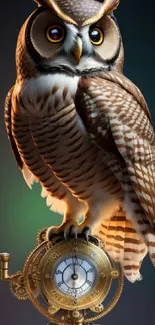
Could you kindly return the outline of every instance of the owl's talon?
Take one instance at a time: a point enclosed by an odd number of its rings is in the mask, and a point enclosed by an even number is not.
[[[87,226],[83,228],[82,233],[81,233],[84,238],[85,238],[88,243],[89,239],[89,238],[91,234],[91,231],[89,227]]]
[[[48,228],[47,231],[46,235],[47,239],[47,240],[52,241],[53,238],[60,235],[59,227],[53,227],[55,226]]]
[[[77,227],[78,226],[72,225],[71,224],[70,230],[70,234],[73,238],[73,236],[77,239],[78,232]]]
[[[65,230],[64,231],[64,237],[65,241],[68,241],[68,239],[70,235],[70,227]]]
[[[68,226],[67,228],[64,232],[64,237],[67,242],[70,237],[75,237],[77,240],[77,226],[76,226],[73,224],[71,224],[69,228]]]

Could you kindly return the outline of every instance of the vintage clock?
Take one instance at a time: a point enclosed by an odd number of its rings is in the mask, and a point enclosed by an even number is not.
[[[89,323],[104,316],[114,307],[118,300],[122,291],[123,281],[123,273],[120,265],[113,262],[105,252],[103,243],[98,237],[90,237],[88,243],[84,238],[80,237],[76,239],[71,237],[67,242],[62,236],[53,237],[52,241],[45,240],[46,229],[43,229],[38,235],[38,245],[31,254],[27,258],[22,272],[18,272],[14,275],[8,275],[8,266],[9,254],[1,254],[1,279],[10,281],[11,290],[16,297],[20,299],[30,299],[33,304],[39,311],[43,315],[52,323],[61,324],[80,324]],[[107,303],[107,296],[111,288],[114,281],[117,282],[116,291],[111,300]]]

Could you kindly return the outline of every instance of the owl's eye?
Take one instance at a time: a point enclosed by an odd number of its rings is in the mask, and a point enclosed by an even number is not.
[[[90,29],[89,34],[90,39],[92,44],[97,45],[101,45],[103,43],[104,39],[104,35],[102,30],[98,27],[94,27]]]
[[[49,41],[53,43],[57,43],[61,42],[64,38],[65,34],[63,27],[59,25],[52,25],[51,27],[50,25],[46,31],[46,36]]]

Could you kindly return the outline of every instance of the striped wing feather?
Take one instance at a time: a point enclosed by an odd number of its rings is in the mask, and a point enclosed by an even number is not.
[[[99,232],[99,236],[103,239],[105,245],[105,249],[113,260],[122,264],[124,271],[125,275],[131,283],[137,280],[141,280],[141,276],[139,271],[143,260],[147,253],[147,248],[145,244],[142,240],[139,234],[137,234],[131,221],[127,220],[125,213],[121,209],[109,220],[105,220],[102,224]]]
[[[12,150],[16,161],[19,168],[22,172],[24,178],[29,188],[32,188],[32,186],[35,180],[37,183],[37,181],[34,176],[28,169],[21,158],[20,154],[18,149],[14,138],[12,133],[11,122],[11,99],[14,88],[15,87],[12,87],[9,92],[6,98],[5,103],[5,109],[4,113],[5,123],[9,140],[11,145]]]

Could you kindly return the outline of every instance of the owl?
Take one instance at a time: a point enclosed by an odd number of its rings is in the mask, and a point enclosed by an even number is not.
[[[152,262],[155,266],[155,139],[149,110],[143,96],[137,87],[123,75],[123,66],[124,56],[122,39],[116,19],[113,13],[119,4],[119,0],[106,0],[102,3],[96,0],[36,0],[38,7],[25,22],[20,31],[17,43],[16,58],[17,78],[15,84],[9,92],[5,104],[5,120],[8,136],[18,165],[27,184],[31,188],[34,181],[39,182],[43,188],[41,194],[46,201],[51,210],[58,212],[64,216],[62,224],[58,227],[49,227],[47,233],[49,241],[55,233],[62,232],[66,239],[71,235],[76,237],[80,234],[87,240],[91,234],[99,236],[104,241],[105,249],[114,261],[120,262],[129,281],[133,282],[141,279],[140,268],[145,255],[149,253]]]

